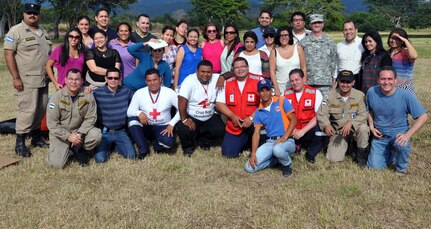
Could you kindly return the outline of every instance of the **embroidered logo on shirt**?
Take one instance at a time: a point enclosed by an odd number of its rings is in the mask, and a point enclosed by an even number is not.
[[[14,38],[7,36],[5,40],[7,42],[8,42],[12,43],[14,40]]]
[[[67,105],[68,107],[70,104],[71,103],[65,100],[60,100],[60,103],[63,104]]]
[[[234,94],[230,94],[229,98],[229,102],[234,102]]]
[[[35,37],[28,37],[27,36],[26,41],[30,41],[35,40]]]
[[[276,106],[275,109],[276,112],[280,112],[280,106]]]
[[[250,102],[255,102],[255,95],[253,94],[248,94],[247,101]]]
[[[313,106],[312,105],[312,100],[311,99],[307,99],[303,102],[305,102],[304,106],[307,107]]]

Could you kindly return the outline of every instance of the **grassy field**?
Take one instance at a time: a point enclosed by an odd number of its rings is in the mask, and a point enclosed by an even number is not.
[[[431,145],[431,126],[429,122],[414,138],[408,175],[403,177],[396,176],[394,172],[387,169],[382,171],[361,169],[348,160],[341,163],[330,163],[319,153],[315,166],[308,164],[301,155],[293,158],[294,176],[287,179],[281,176],[281,168],[271,168],[252,175],[246,174],[243,167],[249,157],[247,151],[241,158],[230,160],[222,158],[219,146],[208,152],[197,150],[191,158],[184,158],[180,149],[173,155],[151,155],[141,162],[126,160],[114,154],[106,164],[98,165],[91,161],[90,166],[81,169],[75,161],[62,170],[49,169],[44,162],[48,150],[30,148],[34,156],[28,159],[22,159],[19,164],[0,170],[0,220],[0,228],[201,228],[205,227],[228,228],[431,228],[431,208],[431,156],[429,152]],[[419,37],[412,40],[421,55],[415,66],[415,82],[418,96],[428,111],[431,107],[431,100],[428,91],[431,86],[428,72],[431,58],[430,39]],[[15,111],[12,95],[12,84],[1,54],[0,62],[0,120],[13,118]],[[14,157],[15,135],[2,135],[0,139],[0,154]],[[330,34],[337,40],[341,39],[340,34]]]

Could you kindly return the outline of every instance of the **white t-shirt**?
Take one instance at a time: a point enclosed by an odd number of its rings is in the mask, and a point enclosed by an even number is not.
[[[225,103],[226,103],[225,94],[226,81],[225,81],[223,89],[219,90],[217,94],[217,97],[216,102]],[[247,77],[245,80],[241,81],[237,81],[238,86],[241,93],[241,95],[245,86],[245,84],[247,80],[246,81]]]
[[[345,70],[349,70],[353,72],[354,74],[358,74],[360,70],[361,66],[360,60],[364,49],[361,42],[363,38],[356,37],[354,41],[353,42],[349,44],[344,40],[338,43],[336,48],[337,50],[337,59],[338,61],[337,66],[337,70],[340,71]]]
[[[249,68],[249,72],[256,75],[262,75],[262,63],[260,57],[260,53],[258,52],[257,54],[253,55],[245,55],[242,51],[239,55],[239,56],[244,58],[247,60]]]
[[[180,88],[179,95],[187,99],[188,101],[187,113],[192,117],[201,121],[205,121],[212,117],[214,113],[215,109],[215,105],[217,94],[216,83],[220,74],[214,74],[207,85],[202,85],[198,79],[196,73],[188,76],[182,83]]]
[[[133,96],[132,100],[127,111],[127,117],[138,117],[141,112],[145,114],[149,120],[151,125],[166,125],[168,124],[174,126],[180,120],[179,111],[175,114],[174,118],[171,118],[171,114],[170,112],[173,105],[178,111],[178,96],[176,92],[169,88],[162,86],[160,90],[159,96],[152,94],[151,98],[148,87],[142,88],[135,92]]]

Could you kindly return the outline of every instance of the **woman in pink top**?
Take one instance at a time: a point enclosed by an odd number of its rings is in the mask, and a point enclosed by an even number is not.
[[[205,40],[205,41],[200,44],[200,45],[202,49],[202,55],[204,60],[207,60],[211,62],[213,66],[213,72],[216,73],[220,73],[221,71],[221,66],[220,57],[223,51],[224,47],[223,42],[220,40],[221,36],[218,28],[216,24],[214,23],[209,23],[204,26],[203,32],[203,36]]]
[[[82,43],[82,34],[78,28],[71,28],[65,35],[63,44],[56,47],[51,54],[48,61],[46,65],[46,71],[50,79],[53,83],[57,91],[64,86],[67,72],[73,68],[83,71],[84,63],[84,52],[83,54],[84,47]],[[57,79],[55,79],[53,68],[54,66],[57,70]]]

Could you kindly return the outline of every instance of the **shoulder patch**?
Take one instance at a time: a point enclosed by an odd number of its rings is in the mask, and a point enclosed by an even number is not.
[[[250,73],[249,78],[257,80],[261,79],[260,78],[259,76],[253,75],[252,76]]]
[[[315,90],[309,89],[307,88],[305,91],[306,93],[315,94]]]
[[[55,108],[55,104],[54,103],[50,103],[49,105],[49,109],[51,109],[51,110]]]
[[[10,42],[10,43],[14,42],[14,38],[13,38],[9,36],[8,35],[5,39],[6,42]]]
[[[65,100],[60,100],[59,102],[62,104],[64,104],[68,106],[70,105],[70,102]]]
[[[27,36],[26,41],[30,41],[35,40],[35,37],[28,37]]]
[[[284,93],[285,95],[292,94],[295,92],[292,90],[286,90]]]

